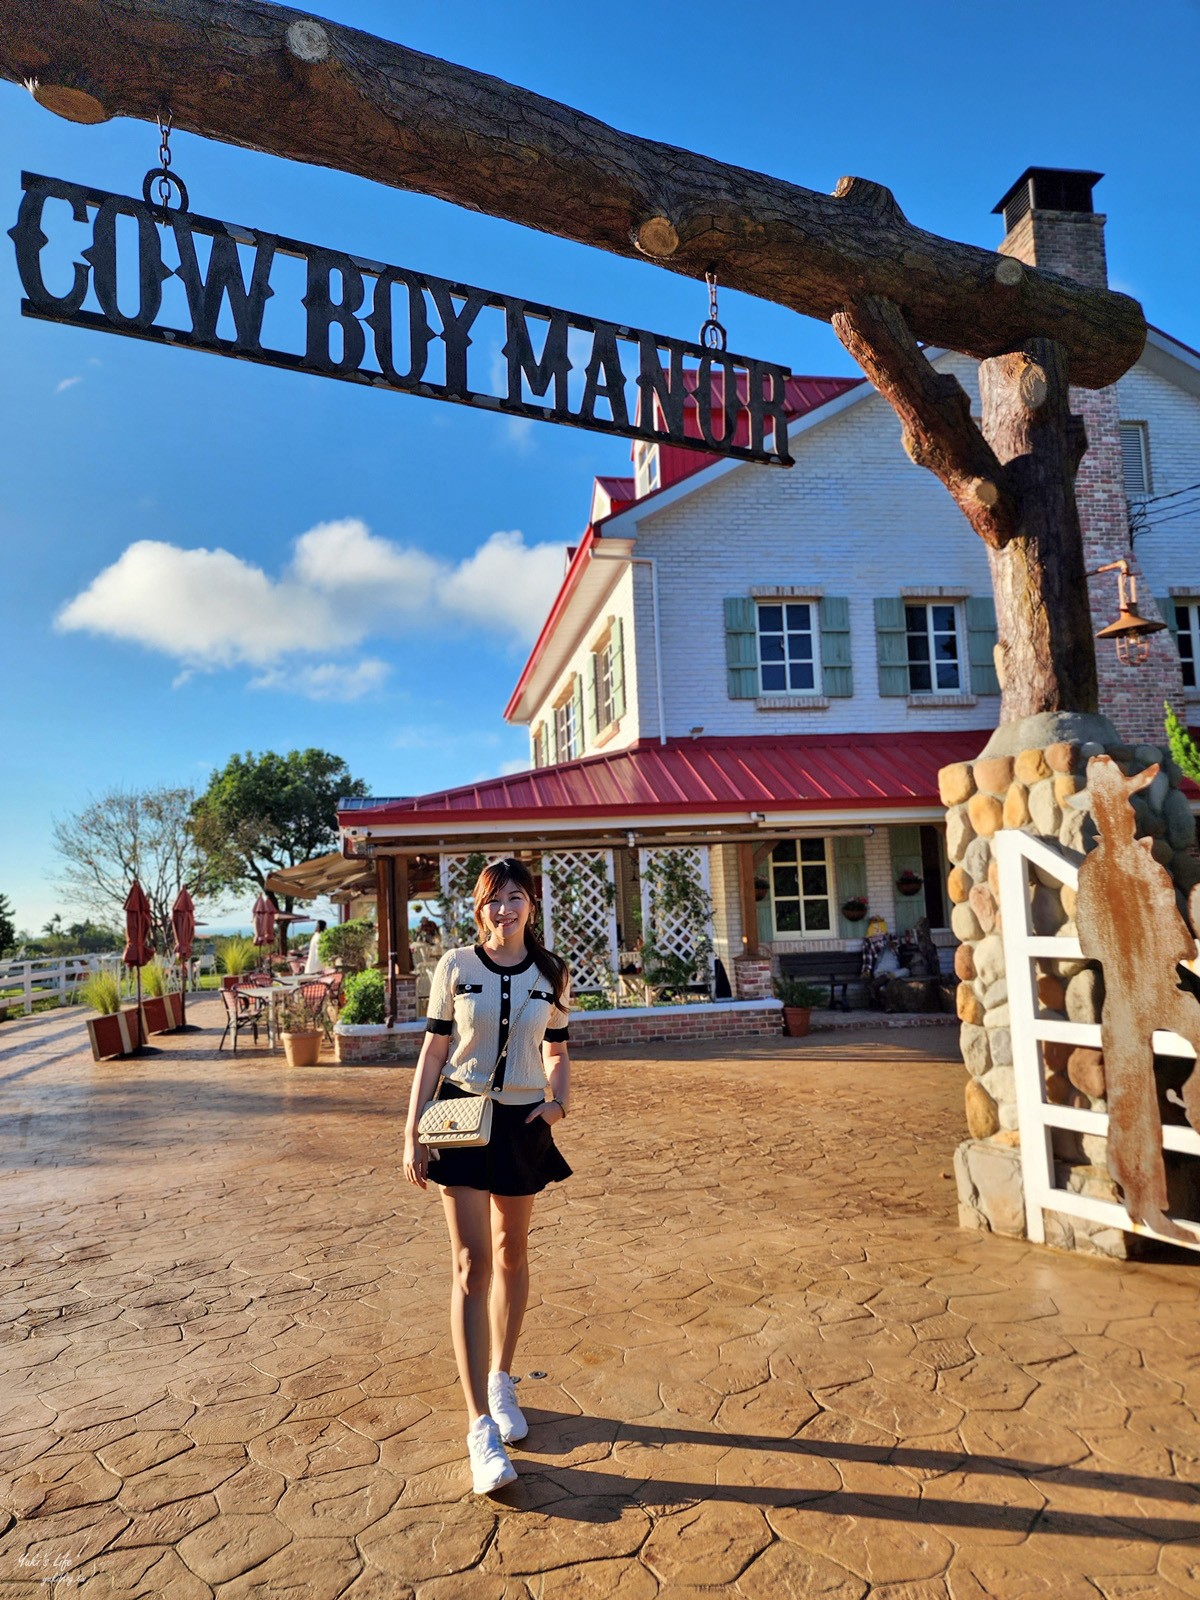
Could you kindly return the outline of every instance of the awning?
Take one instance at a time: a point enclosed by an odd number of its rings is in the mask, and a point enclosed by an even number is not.
[[[374,866],[358,861],[350,861],[337,852],[311,859],[269,875],[264,886],[272,894],[307,900],[343,891],[374,892],[376,884]]]

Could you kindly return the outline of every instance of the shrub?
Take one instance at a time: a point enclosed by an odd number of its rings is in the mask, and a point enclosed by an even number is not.
[[[320,936],[319,953],[322,963],[328,967],[340,962],[343,972],[358,973],[366,969],[373,958],[377,936],[376,924],[369,918],[359,918],[327,928]]]
[[[370,968],[348,977],[344,987],[345,1000],[339,1020],[344,1023],[357,1025],[385,1023],[386,989],[384,974],[376,968]]]
[[[1185,774],[1195,782],[1200,783],[1200,748],[1192,738],[1187,727],[1175,712],[1169,702],[1164,702],[1165,726],[1170,746],[1172,758]]]
[[[93,1010],[102,1015],[115,1014],[120,1006],[120,989],[118,979],[114,973],[107,971],[101,971],[92,974],[80,985],[77,992],[80,999]]]
[[[820,1006],[826,995],[825,989],[799,979],[781,976],[775,980],[774,986],[776,995],[787,1008],[810,1009]]]
[[[243,975],[253,970],[259,961],[258,948],[249,937],[234,935],[226,938],[221,942],[217,956],[218,964],[222,972],[231,975]]]
[[[142,993],[144,997],[160,997],[168,992],[167,971],[160,959],[156,958],[142,968],[141,979]]]

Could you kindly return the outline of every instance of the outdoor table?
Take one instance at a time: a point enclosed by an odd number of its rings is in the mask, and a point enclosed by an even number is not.
[[[282,984],[272,984],[271,986],[261,985],[254,985],[236,988],[235,992],[240,996],[250,999],[265,999],[268,1003],[268,1044],[271,1049],[276,1048],[278,1033],[276,1018],[276,1005],[281,996],[288,996],[294,993],[293,986]]]

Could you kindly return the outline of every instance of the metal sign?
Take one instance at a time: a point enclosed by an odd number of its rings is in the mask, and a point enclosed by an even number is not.
[[[71,182],[25,173],[17,224],[10,230],[25,296],[22,314],[471,406],[754,462],[790,465],[784,407],[786,368],[206,217],[151,202],[149,174],[142,201]],[[91,235],[84,249],[53,241],[43,228],[72,221]]]

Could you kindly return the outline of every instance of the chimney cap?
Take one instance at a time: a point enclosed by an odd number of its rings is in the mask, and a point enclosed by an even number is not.
[[[1103,177],[1104,173],[1075,169],[1029,166],[993,208],[993,214],[1004,214],[1008,225],[1030,209],[1073,211],[1085,214],[1092,214],[1092,189]],[[1010,221],[1009,211],[1015,213]]]

